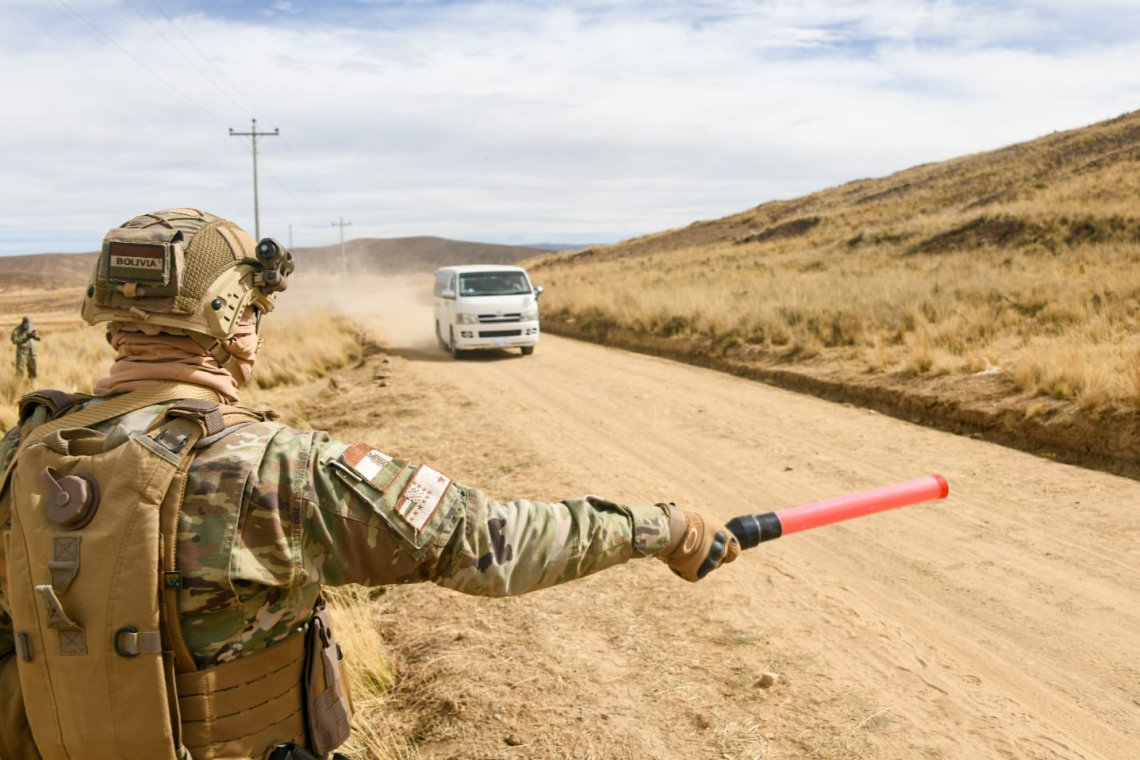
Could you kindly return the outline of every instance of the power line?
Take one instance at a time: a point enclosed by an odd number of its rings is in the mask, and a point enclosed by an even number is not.
[[[267,136],[279,136],[279,129],[275,128],[274,132],[257,132],[256,119],[252,119],[252,131],[248,133],[235,132],[231,127],[229,131],[230,136],[252,136],[254,204],[255,209],[255,238],[260,241],[259,209],[258,186],[257,155],[257,138]]]
[[[162,39],[166,44],[183,58],[200,75],[240,110],[244,111],[248,110],[247,105],[243,105],[197,65],[185,52],[175,45],[159,26],[143,13],[133,0],[126,0],[131,7]]]
[[[64,0],[55,0],[93,33],[115,48],[118,52],[130,60],[138,67],[155,78],[168,88],[193,105],[209,117],[220,123],[224,123],[219,117],[191,98],[178,88],[138,59],[103,32],[84,16],[73,8]]]
[[[256,104],[231,80],[193,40],[182,28],[178,21],[169,14],[157,0],[150,1],[198,54],[245,103],[248,110],[252,113],[260,113],[268,116],[267,111]],[[308,183],[308,189],[314,196],[319,197],[323,195],[317,184],[304,169],[300,161],[296,156],[287,138],[282,135],[282,142],[288,154],[286,157],[300,176]],[[273,121],[280,123],[279,120],[269,119]]]
[[[298,195],[283,181],[281,177],[276,174],[269,172],[265,172],[265,176],[279,189],[293,201],[299,204],[305,204],[308,200],[308,195]]]
[[[289,142],[282,136],[282,144],[286,150],[285,159],[289,161],[296,170],[298,175],[302,178],[307,186],[305,189],[315,197],[321,197],[325,194],[320,190],[319,186],[305,170],[299,159],[293,151]]]
[[[152,3],[159,11],[183,37],[186,41],[201,57],[246,103],[248,110],[256,112],[257,110],[252,102],[213,62],[197,45],[192,38],[188,36],[178,23],[176,19],[172,18],[160,4],[155,0],[151,0]]]
[[[152,4],[170,23],[197,54],[203,59],[245,104],[224,88],[181,49],[131,0],[126,0],[132,9],[176,52],[204,79],[240,110],[256,112],[255,104],[206,54],[156,0],[151,0]],[[75,22],[110,46],[144,72],[155,78],[167,89],[175,93],[214,121],[224,124],[222,119],[131,53],[64,0],[56,0],[59,5],[74,17]],[[282,136],[285,149],[285,163],[290,165],[304,186],[306,192],[317,198],[322,196],[318,185],[304,168],[288,141]],[[259,222],[259,208],[257,180],[257,154],[256,137],[254,137],[254,160],[255,224]],[[272,133],[260,132],[256,136],[280,136],[279,129]],[[231,128],[230,133],[235,136],[248,133],[234,133]]]

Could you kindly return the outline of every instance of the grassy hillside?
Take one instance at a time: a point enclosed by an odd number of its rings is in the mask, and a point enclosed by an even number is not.
[[[81,286],[87,282],[97,256],[95,252],[78,254],[37,254],[0,257],[0,292],[31,289],[48,290]]]
[[[1019,395],[1025,415],[1051,414],[1068,405],[1089,414],[1135,413],[1140,399],[1140,111],[1107,122],[990,152],[912,168],[881,179],[862,179],[796,199],[766,203],[735,215],[604,247],[542,256],[524,263],[545,287],[544,320],[554,330],[717,364],[764,366],[840,373],[853,380],[926,387],[937,377],[943,393],[953,393],[955,379],[984,376],[1006,396]]]

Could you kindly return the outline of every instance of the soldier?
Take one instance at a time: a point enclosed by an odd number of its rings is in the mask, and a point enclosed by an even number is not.
[[[11,342],[16,345],[16,375],[23,375],[26,369],[28,378],[34,380],[37,376],[37,364],[36,359],[37,355],[35,342],[41,340],[39,333],[34,328],[30,317],[24,316],[20,325],[11,332]]]
[[[291,255],[270,238],[256,243],[235,224],[194,209],[173,209],[136,217],[108,233],[81,311],[88,324],[105,324],[118,358],[90,396],[39,391],[21,401],[21,424],[0,442],[0,526],[5,532],[0,579],[0,758],[271,758],[327,756],[347,738],[351,704],[320,588],[354,583],[372,586],[428,581],[463,593],[492,596],[521,594],[573,580],[635,558],[659,557],[682,578],[695,582],[739,553],[739,542],[723,527],[673,505],[622,505],[593,496],[555,502],[497,502],[425,465],[414,466],[368,444],[340,442],[322,432],[289,428],[266,414],[233,406],[257,359],[259,326],[293,269]]]

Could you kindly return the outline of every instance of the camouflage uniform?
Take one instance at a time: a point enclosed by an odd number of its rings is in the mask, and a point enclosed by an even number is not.
[[[320,587],[354,583],[371,586],[428,581],[463,593],[487,596],[517,595],[569,581],[638,557],[655,556],[670,545],[667,513],[658,506],[622,506],[593,496],[553,503],[524,501],[496,502],[431,470],[388,457],[364,444],[346,445],[321,432],[292,429],[278,422],[249,423],[202,448],[191,466],[180,519],[177,559],[185,579],[179,602],[185,637],[200,669],[219,664],[265,649],[297,632],[310,617]],[[0,593],[0,660],[14,652],[13,629],[6,600]],[[162,407],[151,407],[99,426],[105,431],[117,423],[130,430],[144,430]],[[16,438],[11,432],[0,445],[0,469],[12,455]],[[0,552],[0,581],[6,578],[6,560]],[[7,527],[11,516],[2,514],[0,526]]]
[[[22,375],[26,371],[29,378],[34,380],[37,376],[36,343],[39,339],[30,321],[26,320],[12,331],[11,340],[16,346],[16,375]]]

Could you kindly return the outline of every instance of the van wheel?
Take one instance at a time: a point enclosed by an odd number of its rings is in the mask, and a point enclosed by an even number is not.
[[[449,345],[445,342],[441,333],[440,325],[438,321],[436,321],[435,326],[435,332],[437,337],[437,341],[440,346],[445,350],[449,350]]]
[[[535,347],[533,346],[521,346],[520,349],[522,355],[526,356],[530,355],[534,353]]]
[[[449,349],[453,359],[460,360],[463,356],[463,351],[456,346],[454,335],[454,330],[452,327],[449,331]]]

